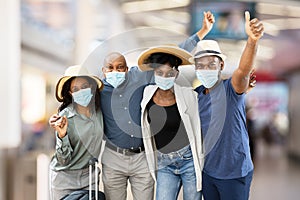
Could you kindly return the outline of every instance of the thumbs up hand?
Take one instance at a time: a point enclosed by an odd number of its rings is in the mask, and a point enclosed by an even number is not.
[[[205,12],[203,12],[203,20],[202,25],[203,29],[207,30],[207,33],[210,32],[212,28],[214,23],[215,23],[215,19],[213,14],[209,11]]]
[[[256,18],[250,20],[250,14],[247,10],[245,13],[245,29],[248,36],[252,39],[256,41],[260,39],[263,35],[264,31],[264,27],[261,21],[260,21]]]

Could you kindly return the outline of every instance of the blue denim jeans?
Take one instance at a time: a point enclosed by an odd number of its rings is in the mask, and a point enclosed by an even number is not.
[[[192,153],[189,145],[178,151],[165,154],[158,152],[158,166],[157,177],[156,200],[176,200],[178,196],[181,186],[183,186],[183,200],[200,200],[202,196],[201,191],[197,192],[195,171],[193,161]]]

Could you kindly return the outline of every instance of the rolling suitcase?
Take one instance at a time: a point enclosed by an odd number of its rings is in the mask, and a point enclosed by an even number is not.
[[[62,198],[61,200],[105,200],[105,196],[104,193],[98,190],[98,167],[97,169],[98,160],[95,158],[94,158],[90,160],[89,165],[89,190],[81,190],[75,191]],[[95,168],[95,190],[92,189],[92,179],[93,179],[92,175],[92,171],[93,165]]]

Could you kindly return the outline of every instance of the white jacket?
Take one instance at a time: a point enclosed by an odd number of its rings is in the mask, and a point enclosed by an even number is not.
[[[197,191],[200,191],[202,188],[202,170],[204,166],[204,156],[203,152],[201,135],[200,120],[198,110],[198,105],[197,94],[192,87],[182,87],[174,83],[174,91],[177,104],[179,112],[184,124],[189,140],[193,157],[197,183]],[[151,133],[150,126],[147,119],[147,113],[146,106],[153,96],[158,87],[157,85],[148,85],[144,90],[143,98],[141,104],[142,113],[141,118],[141,122],[143,138],[145,149],[146,156],[149,167],[152,177],[156,180],[155,176],[155,172],[157,164],[157,158],[155,144],[154,139]]]

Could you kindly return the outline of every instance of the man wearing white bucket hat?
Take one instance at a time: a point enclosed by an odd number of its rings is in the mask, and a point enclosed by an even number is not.
[[[204,147],[205,161],[202,178],[203,178],[202,191],[205,199],[212,200],[234,200],[232,199],[244,200],[248,200],[253,171],[253,165],[250,154],[249,141],[246,124],[245,101],[245,94],[248,88],[251,71],[253,70],[253,64],[259,40],[263,36],[264,26],[257,18],[250,20],[250,13],[245,11],[245,28],[248,38],[246,46],[242,54],[238,68],[234,72],[231,78],[227,80],[222,80],[220,74],[224,67],[224,62],[226,57],[221,51],[217,42],[210,40],[203,40],[198,42],[196,51],[192,59],[195,64],[196,75],[202,85],[195,89],[198,94],[199,113],[201,122],[201,127],[204,140]]]

